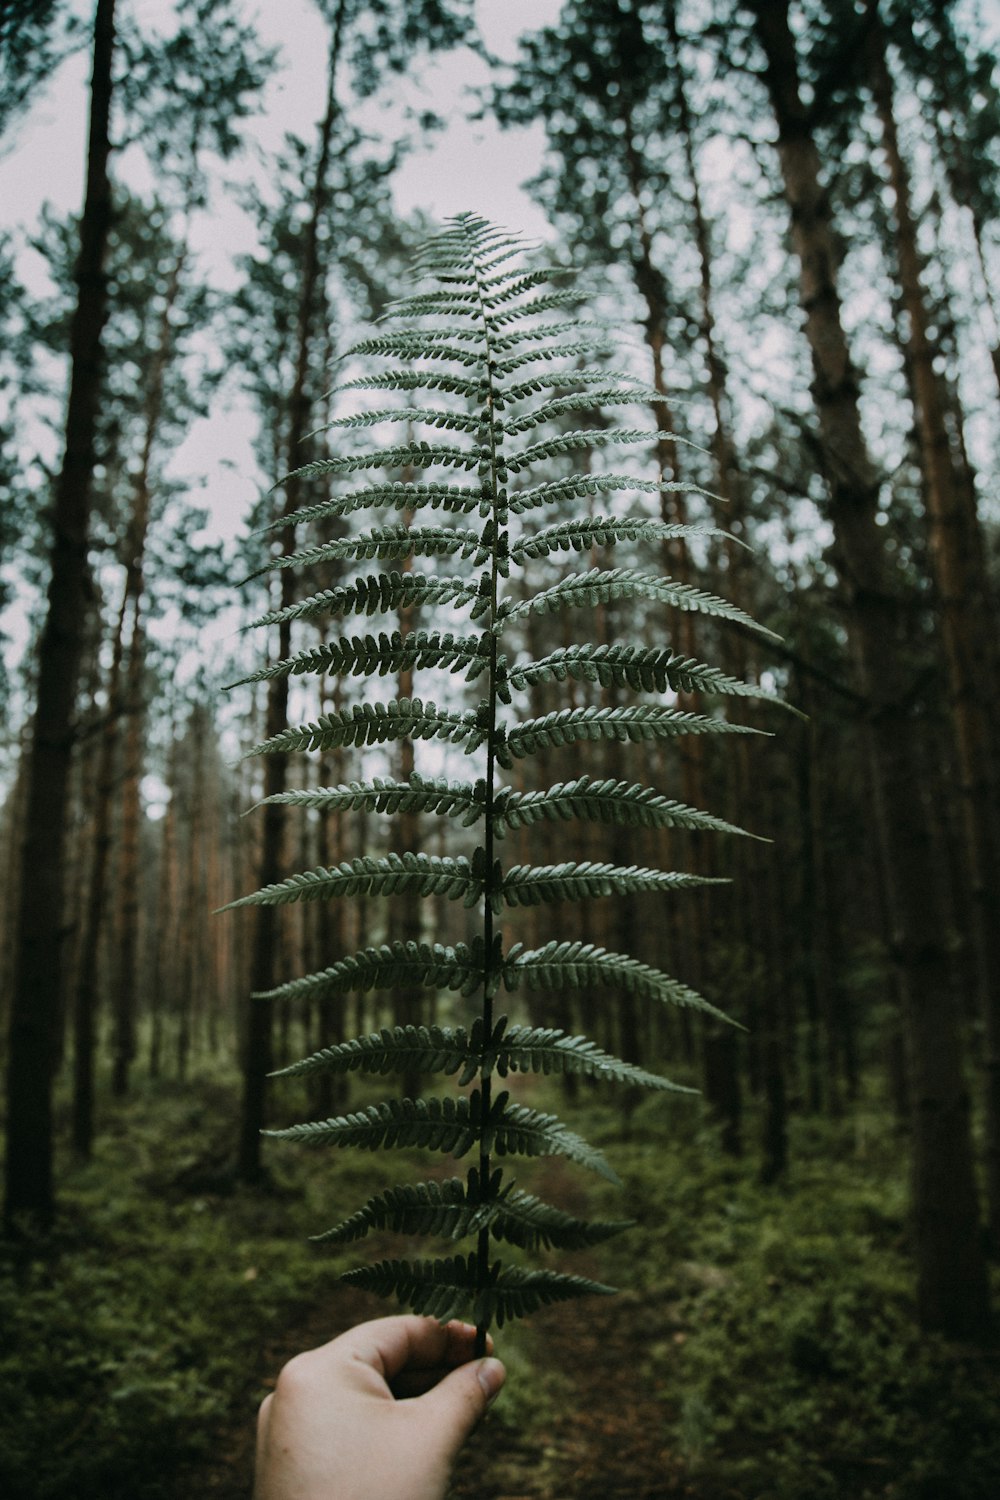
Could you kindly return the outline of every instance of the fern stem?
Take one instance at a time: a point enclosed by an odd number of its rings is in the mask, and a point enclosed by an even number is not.
[[[480,313],[483,323],[486,385],[485,410],[489,434],[490,464],[491,516],[495,539],[490,558],[490,598],[487,622],[489,633],[484,854],[485,860],[483,901],[484,977],[481,1015],[484,1038],[490,1038],[493,1028],[493,1008],[490,975],[494,941],[495,825],[494,817],[497,725],[497,638],[495,627],[498,603],[499,493],[493,376],[491,354],[490,319],[485,300],[478,254],[472,249]],[[490,1265],[490,1232],[487,1224],[479,1230],[477,1242],[477,1293],[488,1285]],[[480,1142],[480,1191],[484,1196],[490,1192],[491,1172],[490,1136],[485,1130]],[[493,1058],[489,1055],[484,1061],[480,1079],[482,1102],[482,1120],[485,1126],[490,1114]],[[486,1354],[489,1317],[484,1316],[477,1324],[475,1354],[478,1359]]]

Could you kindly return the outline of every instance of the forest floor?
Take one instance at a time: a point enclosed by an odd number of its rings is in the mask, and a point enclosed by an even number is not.
[[[626,1123],[599,1091],[565,1104],[546,1082],[534,1102],[559,1112],[613,1161],[625,1194],[558,1159],[517,1166],[518,1181],[577,1214],[636,1218],[635,1229],[587,1252],[545,1260],[623,1288],[619,1295],[555,1308],[504,1328],[497,1339],[509,1382],[461,1461],[454,1500],[652,1500],[993,1500],[1000,1489],[1000,1365],[994,1353],[927,1340],[915,1329],[905,1221],[904,1146],[876,1101],[861,1104],[851,1120],[794,1119],[788,1182],[762,1189],[752,1159],[725,1160],[697,1104],[665,1097],[644,1102]],[[260,1192],[233,1187],[228,1165],[236,1093],[232,1082],[146,1087],[104,1119],[96,1159],[85,1168],[63,1163],[60,1219],[50,1239],[0,1254],[0,1490],[6,1500],[247,1500],[251,1482],[255,1410],[286,1359],[389,1307],[338,1282],[347,1265],[374,1256],[427,1251],[383,1236],[334,1253],[307,1240],[389,1183],[453,1170],[439,1157],[269,1148],[270,1184]]]

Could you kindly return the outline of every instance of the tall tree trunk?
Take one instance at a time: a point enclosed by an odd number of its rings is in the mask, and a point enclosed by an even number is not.
[[[139,941],[141,866],[140,846],[142,819],[140,787],[143,761],[145,634],[141,612],[141,587],[133,596],[133,611],[126,693],[126,718],[122,772],[122,816],[118,882],[119,958],[114,1014],[112,1092],[115,1097],[124,1097],[128,1090],[129,1070],[135,1056],[135,1033],[139,970]]]
[[[328,69],[326,110],[320,131],[316,171],[311,194],[309,218],[303,232],[303,267],[296,336],[296,374],[290,398],[287,450],[290,466],[301,462],[301,444],[308,431],[311,402],[310,362],[314,352],[321,279],[320,227],[327,210],[329,196],[328,175],[334,127],[338,113],[335,88],[346,9],[345,0],[340,0],[332,29]],[[269,1001],[251,997],[246,1031],[237,1172],[242,1182],[258,1182],[263,1175],[261,1132],[265,1117],[265,1081],[272,1062],[272,1020]],[[258,995],[274,987],[280,909],[263,905],[255,910],[251,978],[253,994]],[[263,845],[258,879],[261,886],[280,881],[283,865],[284,807],[272,802],[263,809]],[[288,681],[283,675],[268,683],[265,739],[281,733],[288,723]],[[294,548],[294,530],[290,519],[300,502],[301,482],[291,477],[286,484],[282,516],[288,523],[280,533],[284,551]],[[286,788],[287,756],[276,754],[266,756],[264,797],[279,796]],[[295,591],[292,569],[281,570],[281,606],[290,605]],[[278,659],[291,655],[291,626],[286,622],[279,626]]]
[[[862,688],[870,704],[870,740],[887,897],[903,1002],[913,1089],[913,1217],[919,1315],[923,1326],[957,1338],[982,1339],[990,1324],[990,1300],[973,1171],[968,1090],[963,1076],[958,1029],[949,991],[950,961],[936,896],[936,873],[920,811],[921,785],[911,739],[917,727],[901,723],[909,684],[899,650],[901,603],[876,518],[879,482],[861,430],[857,382],[841,321],[829,201],[821,183],[820,159],[798,83],[798,63],[786,0],[752,0],[756,36],[766,58],[766,80],[778,129],[778,155],[791,218],[792,242],[800,264],[800,299],[813,360],[813,391],[841,584],[848,604],[847,624]]]
[[[51,1222],[54,1209],[52,1146],[52,1053],[60,999],[68,779],[74,739],[74,719],[84,622],[90,602],[88,539],[96,421],[101,381],[102,338],[107,311],[105,260],[112,206],[108,172],[115,0],[98,0],[95,14],[87,182],[76,276],[79,292],[70,332],[71,370],[63,462],[55,487],[51,568],[46,619],[40,644],[38,690],[29,770],[29,792],[23,852],[8,1069],[8,1115],[4,1221],[12,1229],[22,1216],[43,1228]]]
[[[940,618],[972,902],[971,923],[980,1005],[986,1033],[986,1161],[991,1240],[1000,1251],[1000,925],[995,916],[1000,883],[1000,764],[990,721],[998,687],[995,670],[995,615],[982,562],[984,554],[974,502],[955,469],[931,342],[907,167],[900,151],[895,120],[894,89],[886,55],[886,40],[875,0],[867,0],[870,75],[893,192],[900,285],[909,328],[907,343],[929,526],[930,554]]]
[[[73,1087],[71,1113],[72,1145],[76,1155],[85,1160],[91,1155],[94,1129],[94,1064],[100,946],[105,913],[112,837],[112,818],[122,706],[122,675],[123,643],[128,597],[126,585],[117,621],[108,676],[104,716],[96,773],[92,836],[92,855],[73,996],[72,1017],[73,1049]]]

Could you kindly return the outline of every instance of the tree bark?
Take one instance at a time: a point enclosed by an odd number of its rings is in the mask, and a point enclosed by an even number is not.
[[[836,279],[837,254],[818,153],[798,84],[798,63],[786,0],[752,0],[756,37],[766,59],[766,81],[778,129],[777,150],[791,218],[792,243],[800,265],[800,299],[813,361],[813,392],[841,585],[848,607],[846,622],[863,693],[870,702],[869,731],[886,892],[903,1003],[913,1092],[912,1198],[918,1310],[922,1325],[953,1337],[982,1341],[990,1325],[990,1300],[973,1171],[968,1090],[963,1076],[958,1030],[949,990],[951,960],[940,918],[934,864],[920,810],[921,786],[912,741],[918,726],[902,722],[909,681],[899,653],[901,604],[876,517],[880,483],[861,431],[857,381],[842,325]]]
[[[895,120],[894,86],[886,55],[885,35],[875,0],[867,0],[868,52],[871,83],[892,185],[900,286],[908,323],[907,355],[910,365],[919,449],[924,477],[931,560],[941,627],[971,898],[971,931],[976,963],[980,1010],[986,1033],[986,1167],[991,1241],[1000,1251],[1000,924],[996,919],[996,896],[1000,888],[1000,779],[990,717],[997,693],[992,599],[983,567],[984,552],[975,505],[954,466],[929,327],[907,168],[900,150]]]
[[[326,109],[320,132],[316,171],[311,193],[309,218],[304,230],[303,267],[296,336],[296,374],[290,398],[287,449],[290,466],[299,463],[301,444],[308,431],[311,405],[310,365],[314,350],[321,275],[320,224],[326,212],[329,197],[328,174],[333,134],[338,112],[335,89],[346,7],[342,0],[333,22],[329,59]],[[253,998],[275,986],[275,957],[279,938],[278,909],[263,905],[255,910],[251,979],[252,990],[246,1032],[237,1172],[242,1181],[252,1183],[262,1180],[261,1132],[265,1118],[265,1080],[271,1066],[273,1040],[270,1001]],[[281,880],[285,820],[283,806],[272,802],[263,809],[263,843],[258,881],[262,887]],[[288,725],[288,681],[283,675],[268,683],[265,739],[281,733]],[[287,552],[294,548],[294,531],[290,519],[300,503],[301,482],[292,476],[286,483],[282,515],[288,524],[281,531],[282,546]],[[287,757],[279,753],[266,756],[264,798],[274,798],[286,789]],[[291,653],[291,626],[286,622],[279,626],[278,659],[286,659]],[[293,570],[281,571],[281,606],[286,607],[293,599]]]
[[[76,278],[79,292],[70,333],[70,382],[63,461],[55,489],[51,567],[46,619],[40,644],[37,704],[29,766],[29,790],[20,887],[21,907],[17,932],[15,988],[11,1015],[8,1078],[8,1120],[4,1220],[9,1229],[23,1218],[45,1228],[53,1217],[52,1063],[54,1034],[59,1014],[68,780],[74,740],[74,723],[84,621],[90,602],[88,543],[96,420],[101,382],[102,339],[107,312],[105,261],[112,207],[109,171],[115,0],[98,0],[95,14],[87,177]]]

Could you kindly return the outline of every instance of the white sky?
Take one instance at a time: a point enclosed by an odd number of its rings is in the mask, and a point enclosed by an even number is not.
[[[546,221],[519,185],[539,168],[544,136],[542,126],[502,133],[492,120],[471,124],[468,90],[487,81],[486,67],[467,50],[420,67],[419,76],[405,85],[411,103],[449,117],[449,127],[406,160],[393,184],[401,215],[420,209],[437,219],[465,210],[477,211],[533,238],[548,233]],[[89,51],[86,47],[69,58],[0,148],[0,228],[29,235],[47,202],[61,216],[79,212],[82,205],[88,113]],[[289,131],[311,142],[324,107],[328,32],[313,0],[245,0],[245,15],[255,20],[263,43],[280,48],[282,65],[267,85],[260,114],[247,123],[247,135],[261,153],[277,152]],[[209,535],[230,538],[240,532],[259,481],[250,446],[256,419],[246,403],[238,400],[220,418],[196,423],[172,459],[171,472],[191,478],[194,498],[209,508]],[[233,284],[232,257],[255,247],[251,221],[220,193],[212,216],[195,229],[203,267],[215,284]],[[562,0],[476,0],[475,13],[485,42],[499,56],[514,57],[520,32],[555,21]],[[167,31],[176,8],[171,0],[121,0],[121,11],[154,31]],[[131,150],[113,163],[113,171],[137,190],[152,186],[140,153]],[[11,637],[15,659],[26,642],[28,600],[20,599],[0,622]],[[19,272],[32,290],[46,289],[42,258],[23,248],[19,261]],[[368,106],[367,122],[373,133],[393,136],[393,111],[384,104]],[[93,8],[88,0],[70,0],[74,12],[89,23]],[[238,171],[266,178],[267,168],[244,160]],[[49,465],[58,463],[58,453],[47,451]],[[219,622],[223,634],[232,622]],[[40,444],[53,441],[41,433]]]

